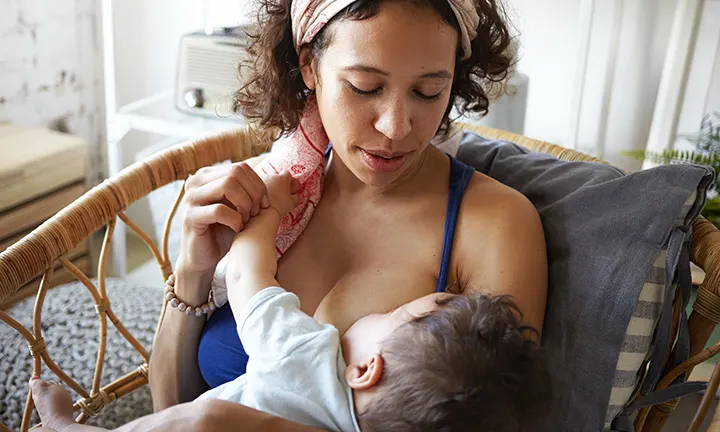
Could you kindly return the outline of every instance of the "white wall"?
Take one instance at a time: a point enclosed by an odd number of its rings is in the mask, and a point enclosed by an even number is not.
[[[532,137],[568,146],[567,137],[571,116],[571,103],[574,91],[579,39],[580,2],[576,0],[510,0],[522,47],[519,69],[530,78],[530,85],[525,133]],[[620,46],[617,52],[617,66],[613,75],[614,88],[610,101],[604,157],[612,162],[627,168],[636,168],[637,164],[621,156],[620,151],[632,148],[644,148],[649,128],[674,10],[677,0],[634,0],[623,2]],[[595,147],[603,96],[608,45],[612,37],[613,7],[617,1],[597,1],[595,8],[595,26],[591,36],[590,55],[580,127],[578,147],[583,150]]]
[[[180,41],[184,34],[203,29],[207,25],[216,27],[236,25],[247,20],[246,15],[250,12],[251,0],[114,0],[113,5],[113,14],[116,87],[117,106],[121,106],[163,91],[172,89],[175,85]]]
[[[575,43],[577,38],[571,37],[577,30],[576,22],[580,12],[578,0],[512,0],[510,4],[512,21],[519,31],[521,46],[519,70],[529,77],[529,90],[525,129],[525,134],[535,138],[557,143],[562,143],[567,128],[575,67],[576,48]]]
[[[602,157],[614,164],[627,169],[640,169],[641,163],[624,157],[621,152],[631,149],[644,149],[647,142],[664,63],[677,0],[625,0],[624,5],[620,44],[617,65],[614,76],[605,141],[601,144],[605,149]],[[588,111],[593,112],[592,107]]]
[[[716,62],[715,63],[712,78],[713,76],[713,81],[710,88],[705,109],[706,113],[710,114],[716,112],[720,112],[720,44],[717,51],[715,55]]]
[[[202,9],[198,1],[190,0],[122,0],[112,2],[114,38],[116,92],[117,105],[121,106],[161,91],[172,89],[174,84],[180,37],[185,33],[202,28]]]
[[[706,112],[709,113],[716,112],[720,112],[720,44],[714,58],[717,59],[716,60],[712,77],[713,77],[713,81],[708,96],[706,106]]]
[[[701,121],[704,115],[720,111],[720,0],[706,0],[698,28],[698,37],[688,78],[688,82],[678,122],[678,135],[691,135],[696,133],[699,129]],[[693,145],[685,140],[680,139],[675,142],[675,148],[694,149]],[[717,118],[713,118],[713,123],[717,124]]]
[[[105,128],[102,63],[102,45],[98,17],[97,1],[91,0],[30,0],[16,1],[0,0],[0,120],[35,126],[43,126],[65,131],[84,138],[90,144],[90,181],[94,183],[103,179]]]

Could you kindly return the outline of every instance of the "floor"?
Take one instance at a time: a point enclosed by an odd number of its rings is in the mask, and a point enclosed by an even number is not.
[[[139,285],[145,285],[156,286],[160,289],[164,287],[162,274],[157,263],[156,263],[150,250],[140,238],[133,234],[129,234],[127,241],[128,259],[127,263],[128,267],[128,274],[125,278]]]
[[[684,397],[670,416],[662,431],[666,432],[686,431],[690,424],[699,406],[701,399],[701,395],[691,395]],[[717,398],[716,398],[713,403],[704,422],[698,430],[699,431],[707,431],[718,403]]]

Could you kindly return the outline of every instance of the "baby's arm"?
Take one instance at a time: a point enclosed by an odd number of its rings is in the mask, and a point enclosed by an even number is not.
[[[250,220],[241,233],[236,236],[232,244],[226,279],[228,288],[228,299],[234,312],[240,311],[255,294],[268,287],[278,285],[275,275],[277,271],[277,262],[275,248],[275,241],[280,219],[280,213],[271,207],[266,209],[261,209],[259,214]]]
[[[275,243],[279,225],[282,217],[293,209],[297,202],[296,191],[297,187],[289,173],[283,173],[266,179],[267,188],[270,201],[270,207],[266,209],[261,209],[259,214],[251,219],[240,233],[235,237],[229,253],[226,280],[228,291],[228,299],[236,316],[253,296],[267,287],[278,286],[275,276],[277,269],[277,263]]]

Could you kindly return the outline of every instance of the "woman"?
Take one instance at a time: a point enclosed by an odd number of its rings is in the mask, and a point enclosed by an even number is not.
[[[237,94],[237,102],[243,113],[266,127],[279,127],[286,132],[294,131],[310,97],[315,99],[324,128],[332,144],[332,155],[325,172],[323,196],[303,233],[280,260],[277,278],[283,287],[299,296],[304,311],[344,332],[356,320],[370,313],[384,312],[441,288],[464,293],[478,290],[514,296],[526,323],[541,330],[546,298],[547,270],[544,240],[540,220],[532,204],[519,193],[479,173],[465,176],[469,170],[430,144],[432,139],[447,132],[451,107],[484,112],[489,104],[485,89],[504,79],[511,64],[511,39],[496,0],[467,0],[478,14],[479,24],[474,31],[461,24],[449,3],[462,4],[461,0],[372,0],[344,1],[343,8],[328,19],[312,22],[311,13],[336,2],[329,0],[304,1],[263,0],[261,31],[252,46],[253,64],[249,84]],[[264,185],[247,164],[239,164],[202,169],[187,181],[181,253],[176,266],[176,296],[188,304],[203,304],[207,299],[215,266],[227,251],[235,232],[266,203]],[[228,306],[217,311],[208,322],[169,309],[154,345],[150,365],[150,381],[156,410],[192,400],[208,388],[241,375],[246,361]],[[307,26],[320,31],[308,40],[300,28]]]

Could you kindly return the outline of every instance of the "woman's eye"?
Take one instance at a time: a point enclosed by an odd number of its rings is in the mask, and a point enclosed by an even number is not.
[[[361,95],[370,96],[368,95],[373,95],[379,92],[380,91],[380,87],[377,88],[372,90],[364,90],[360,89],[349,83],[348,84],[349,88],[355,93]]]
[[[359,95],[368,96],[375,95],[381,91],[382,87],[378,87],[374,89],[370,90],[364,90],[359,88],[348,82],[347,84],[350,89],[355,93]],[[441,95],[442,91],[434,95],[427,95],[419,91],[413,90],[414,94],[423,100],[428,101],[433,101],[438,99]]]
[[[423,93],[418,91],[414,91],[415,94],[419,97],[424,100],[431,101],[436,100],[439,98],[442,93],[442,91],[434,95],[429,96]]]

